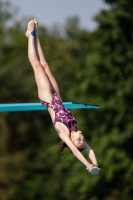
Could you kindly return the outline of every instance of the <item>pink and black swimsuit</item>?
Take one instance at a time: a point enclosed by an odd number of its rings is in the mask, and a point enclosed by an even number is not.
[[[75,127],[75,131],[77,131],[77,122],[76,120],[72,115],[70,111],[66,109],[62,103],[61,99],[59,97],[56,92],[53,91],[53,98],[52,102],[48,103],[44,101],[41,101],[42,105],[46,107],[46,108],[50,108],[49,107],[53,109],[55,113],[55,118],[53,122],[54,126],[56,122],[60,122],[67,126],[70,131],[71,131],[73,126]]]

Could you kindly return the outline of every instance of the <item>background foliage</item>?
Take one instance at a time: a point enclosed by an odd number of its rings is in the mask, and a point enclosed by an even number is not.
[[[133,168],[132,157],[133,125],[132,121],[133,109],[132,105],[133,99],[132,89],[133,85],[133,5],[131,0],[105,0],[110,6],[110,10],[102,10],[95,18],[99,26],[95,31],[91,32],[80,28],[78,18],[69,18],[64,27],[64,35],[61,34],[59,27],[54,27],[51,32],[45,27],[40,27],[39,33],[42,45],[48,62],[59,84],[63,101],[77,101],[87,103],[100,104],[100,110],[73,110],[72,112],[78,121],[79,127],[85,135],[87,141],[94,150],[98,159],[99,165],[102,169],[99,175],[93,177],[86,171],[84,166],[65,150],[61,161],[58,161],[57,146],[59,140],[54,129],[51,125],[51,120],[48,113],[44,111],[0,113],[0,199],[3,200],[35,200],[56,199],[66,200],[70,199],[91,200],[107,200],[126,199],[131,200],[133,195]],[[37,91],[32,70],[27,57],[27,39],[24,35],[28,19],[22,20],[22,22],[14,21],[15,12],[7,1],[0,0],[0,103],[31,102],[38,102]],[[9,21],[13,26],[8,26]]]

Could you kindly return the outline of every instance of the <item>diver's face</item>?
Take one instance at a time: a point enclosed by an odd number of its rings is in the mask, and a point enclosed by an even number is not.
[[[71,134],[71,139],[74,144],[77,148],[85,148],[85,140],[83,135],[81,131],[75,131],[77,132],[72,131]]]

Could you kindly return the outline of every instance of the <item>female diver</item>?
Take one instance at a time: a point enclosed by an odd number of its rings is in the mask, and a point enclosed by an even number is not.
[[[100,170],[100,168],[98,168],[97,160],[93,150],[90,147],[85,141],[85,139],[81,131],[77,130],[77,124],[76,119],[72,116],[71,112],[64,107],[62,103],[58,86],[56,81],[50,69],[48,64],[45,59],[40,43],[38,36],[38,25],[37,21],[34,19],[29,21],[27,26],[27,30],[25,34],[27,36],[28,40],[28,57],[33,69],[38,90],[38,94],[39,98],[40,99],[43,106],[47,107],[56,131],[57,131],[58,135],[66,146],[67,146],[75,157],[85,165],[88,171],[92,175],[98,174]],[[82,154],[80,151],[85,150],[88,156],[92,162],[92,164],[90,164]]]

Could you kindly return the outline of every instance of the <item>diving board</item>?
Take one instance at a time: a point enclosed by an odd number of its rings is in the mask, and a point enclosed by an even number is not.
[[[43,104],[40,103],[12,103],[10,104],[0,104],[0,112],[4,112],[19,111],[33,111],[46,110],[48,109],[41,105]],[[64,104],[65,108],[70,109],[85,109],[96,108],[96,109],[100,107],[97,105],[87,104],[72,102],[63,102],[63,106]]]

